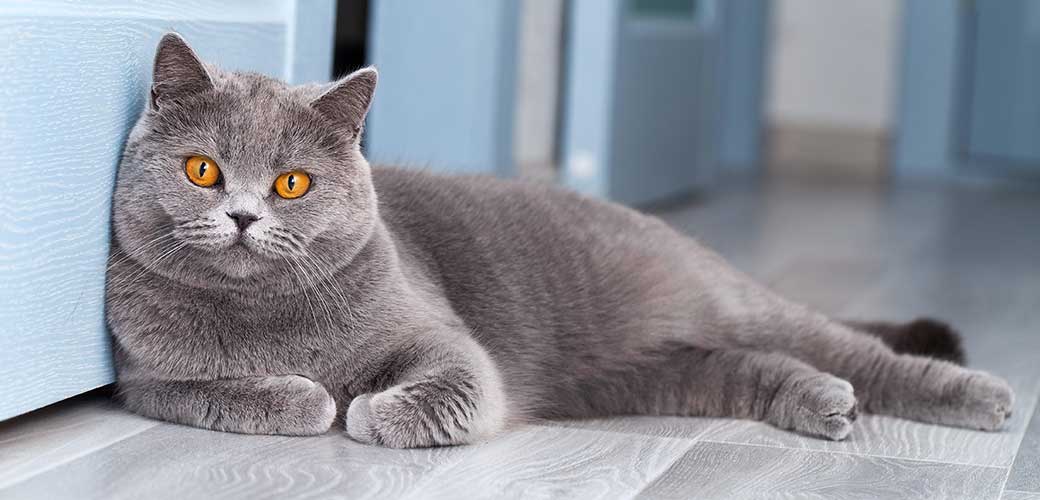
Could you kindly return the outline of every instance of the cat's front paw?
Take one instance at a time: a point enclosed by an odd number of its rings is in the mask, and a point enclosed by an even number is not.
[[[348,436],[357,441],[366,444],[378,444],[375,429],[375,423],[373,420],[371,406],[371,399],[373,395],[369,393],[358,396],[351,401],[346,414],[346,420],[345,425]]]
[[[347,434],[356,441],[394,448],[410,448],[465,444],[483,436],[491,435],[503,426],[499,415],[482,413],[477,402],[461,388],[457,390],[450,390],[446,382],[420,382],[402,386],[395,386],[381,392],[360,395],[353,400],[348,408],[345,422]]]
[[[392,388],[382,392],[365,394],[355,397],[348,408],[346,416],[346,429],[348,436],[361,443],[396,448],[407,448],[435,446],[441,444],[430,433],[429,424],[424,420],[417,418],[416,409],[399,389]]]
[[[820,374],[814,378],[804,381],[794,399],[794,430],[807,434],[837,441],[847,438],[858,415],[858,404],[851,384],[845,380],[828,374]]]
[[[327,432],[336,418],[336,402],[321,384],[299,375],[267,376],[262,383],[262,388],[271,394],[270,401],[277,402],[267,413],[269,418],[260,433],[300,436],[321,434]]]
[[[944,400],[945,411],[943,416],[946,424],[988,431],[995,431],[1004,428],[1011,416],[1014,403],[1014,394],[1009,384],[999,377],[982,372],[966,370],[948,385]]]

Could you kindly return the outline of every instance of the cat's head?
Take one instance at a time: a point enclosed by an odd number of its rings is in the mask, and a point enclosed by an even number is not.
[[[293,87],[259,74],[227,72],[202,63],[182,38],[170,33],[158,44],[149,104],[130,135],[118,173],[113,212],[114,233],[118,244],[135,261],[170,278],[200,286],[250,286],[262,282],[310,281],[354,257],[371,234],[376,216],[376,203],[369,166],[359,150],[362,128],[376,86],[377,74],[373,68],[362,69],[332,84]]]

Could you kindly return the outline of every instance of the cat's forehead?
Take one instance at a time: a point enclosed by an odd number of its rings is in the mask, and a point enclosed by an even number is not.
[[[262,75],[247,73],[220,73],[214,76],[215,88],[213,92],[178,110],[160,123],[155,131],[169,139],[182,141],[181,147],[222,160],[227,166],[256,169],[277,168],[293,161],[309,161],[315,156],[328,155],[331,144],[330,130],[309,106],[310,97],[279,81]]]

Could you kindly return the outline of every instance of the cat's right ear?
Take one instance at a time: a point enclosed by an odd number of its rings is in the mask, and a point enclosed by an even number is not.
[[[178,100],[214,88],[212,79],[201,61],[181,36],[175,33],[166,33],[158,44],[154,64],[150,103],[153,109],[158,109],[165,103]]]

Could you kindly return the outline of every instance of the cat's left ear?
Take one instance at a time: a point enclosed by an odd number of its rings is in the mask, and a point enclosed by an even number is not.
[[[333,122],[339,128],[348,134],[352,142],[356,142],[361,134],[365,119],[370,107],[378,79],[378,74],[375,68],[370,66],[356,71],[334,83],[327,91],[311,103],[311,107]]]

